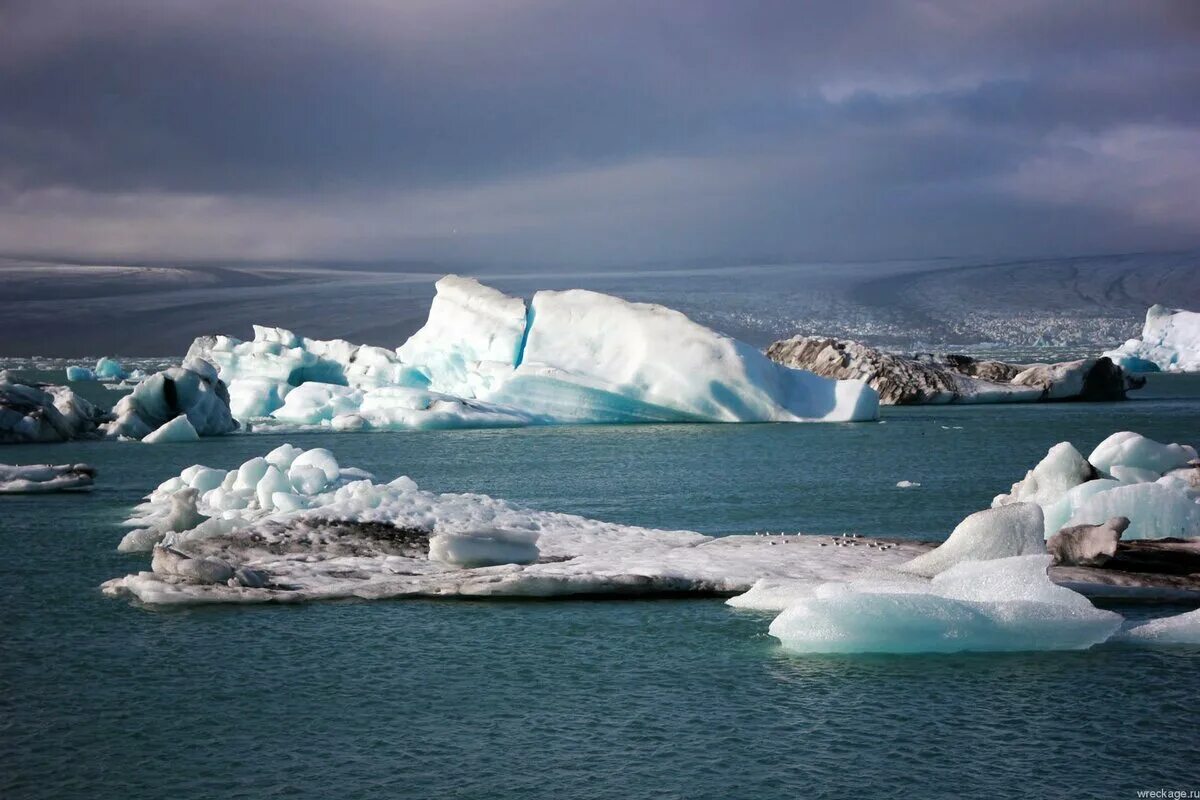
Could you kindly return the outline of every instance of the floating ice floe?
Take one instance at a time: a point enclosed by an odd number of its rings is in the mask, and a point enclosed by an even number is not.
[[[94,381],[117,382],[133,376],[133,374],[126,371],[120,362],[113,358],[107,357],[100,357],[93,368],[75,365],[66,367],[66,376],[68,381]]]
[[[921,483],[908,480],[901,480],[896,483],[896,488],[919,488],[921,485]]]
[[[924,583],[887,581],[834,583],[816,587],[810,597],[802,597],[789,604],[768,628],[787,650],[796,653],[898,653],[1085,649],[1108,639],[1123,624],[1121,615],[1095,608],[1085,597],[1051,582],[1046,573],[1051,557],[1032,555],[958,563]]]
[[[1148,309],[1141,337],[1128,340],[1119,347],[1103,354],[1129,371],[1150,372],[1154,371],[1189,372],[1200,371],[1200,312],[1172,309],[1156,304]]]
[[[59,442],[96,435],[98,427],[109,416],[67,387],[43,384],[29,385],[16,381],[6,372],[0,371],[0,443],[36,443]]]
[[[105,583],[107,593],[130,595],[150,603],[298,601],[333,597],[635,595],[689,592],[731,594],[746,591],[760,578],[824,582],[844,579],[873,568],[898,566],[928,548],[917,543],[870,547],[827,547],[826,537],[792,535],[711,537],[692,532],[655,530],[592,520],[572,515],[526,509],[484,495],[427,493],[405,476],[381,485],[361,471],[340,466],[330,451],[283,446],[228,471],[195,465],[159,485],[136,510],[119,550],[151,553],[157,547],[170,549],[151,569]],[[217,559],[227,564],[234,577],[211,583],[169,566],[181,559]],[[238,577],[249,569],[250,584]]]
[[[1036,502],[1044,511],[1044,535],[1048,538],[1066,525],[1102,524],[1113,517],[1127,517],[1131,522],[1123,538],[1134,539],[1200,536],[1200,466],[1195,449],[1188,445],[1159,443],[1133,432],[1126,431],[1113,434],[1098,445],[1086,459],[1070,444],[1066,442],[1053,446],[1044,458],[1006,493],[993,499],[993,508],[1020,502]]]
[[[182,365],[157,372],[138,383],[131,394],[121,398],[114,408],[115,420],[102,426],[106,436],[112,438],[136,439],[152,443],[192,441],[200,437],[225,434],[237,429],[238,424],[231,415],[229,394],[212,365],[202,359],[189,358]]]
[[[438,281],[427,324],[395,351],[337,340],[313,340],[283,329],[255,326],[253,342],[225,336],[202,337],[194,342],[187,355],[212,362],[229,388],[232,413],[252,429],[304,429],[314,427],[336,430],[505,426],[572,423],[854,421],[878,418],[878,395],[861,380],[838,381],[778,365],[752,347],[697,324],[678,311],[582,290],[537,292],[528,304],[470,279],[449,275]]]
[[[96,470],[87,463],[56,465],[8,465],[0,464],[0,494],[40,493],[89,490],[93,487]]]

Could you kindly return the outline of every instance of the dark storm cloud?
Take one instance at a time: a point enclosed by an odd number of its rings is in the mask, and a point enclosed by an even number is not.
[[[760,253],[878,257],[922,252],[1167,247],[1196,243],[1199,208],[1190,186],[1200,174],[1200,19],[1189,1],[1083,5],[1055,2],[603,2],[258,2],[9,0],[0,12],[0,248],[118,255],[535,258],[587,261]]]

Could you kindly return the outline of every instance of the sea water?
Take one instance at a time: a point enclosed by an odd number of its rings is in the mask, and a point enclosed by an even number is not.
[[[1114,404],[885,408],[881,424],[604,426],[366,434],[238,435],[181,445],[93,442],[2,448],[0,459],[12,463],[87,461],[99,469],[97,489],[86,495],[0,497],[0,797],[174,797],[749,798],[1038,796],[1043,797],[1133,796],[1138,789],[1199,788],[1200,648],[1107,644],[1085,652],[919,656],[789,657],[766,632],[770,615],[730,610],[718,600],[390,601],[247,607],[156,609],[100,595],[101,581],[146,567],[145,557],[115,552],[129,509],[156,484],[194,462],[228,468],[285,442],[332,448],[342,464],[363,467],[385,480],[405,473],[430,490],[483,492],[527,505],[632,524],[725,534],[761,531],[943,537],[967,513],[985,507],[1059,440],[1072,440],[1084,453],[1114,430],[1131,429],[1160,440],[1200,444],[1200,380],[1157,375],[1135,401]],[[1119,608],[1136,619],[1178,610]]]

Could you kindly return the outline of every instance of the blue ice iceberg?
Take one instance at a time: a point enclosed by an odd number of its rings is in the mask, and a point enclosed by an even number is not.
[[[537,292],[528,304],[468,278],[447,276],[438,281],[427,324],[395,351],[336,340],[313,340],[283,329],[254,326],[254,341],[244,342],[227,336],[203,337],[195,341],[188,355],[213,362],[229,389],[233,414],[255,428],[320,428],[346,430],[579,423],[859,421],[878,418],[878,395],[862,381],[828,379],[776,364],[752,347],[697,324],[678,311],[583,290]]]

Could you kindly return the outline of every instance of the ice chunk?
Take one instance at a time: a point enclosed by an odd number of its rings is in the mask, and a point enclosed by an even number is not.
[[[339,466],[332,452],[323,448],[314,448],[297,455],[292,461],[290,469],[295,470],[305,467],[315,467],[323,472],[328,482],[333,482],[338,480],[340,476]]]
[[[43,465],[10,465],[0,464],[0,494],[38,493],[87,490],[92,488],[96,470],[88,464],[79,464]]]
[[[236,419],[241,420],[268,416],[283,406],[288,392],[292,387],[285,382],[266,378],[246,377],[231,381],[228,387],[231,413]]]
[[[1121,638],[1144,644],[1177,644],[1200,645],[1200,609],[1193,611],[1152,620],[1127,630]]]
[[[96,377],[101,380],[119,381],[128,377],[128,374],[120,362],[113,358],[107,357],[101,357],[97,362],[93,371]]]
[[[436,282],[436,292],[426,324],[396,351],[403,363],[417,365],[429,377],[429,388],[436,392],[470,398],[484,396],[509,376],[519,362],[526,333],[526,307],[522,299],[505,295],[472,279],[449,275]]]
[[[108,415],[67,387],[51,385],[29,385],[13,380],[7,372],[0,372],[0,443],[35,443],[58,442],[95,436],[100,423],[108,419]]]
[[[440,533],[429,538],[429,558],[446,564],[466,568],[475,568],[508,564],[528,564],[538,560],[537,532],[493,529],[454,533]]]
[[[1051,447],[1047,454],[1023,479],[1012,486],[1010,493],[997,496],[992,503],[993,507],[1018,502],[1033,502],[1045,507],[1057,501],[1071,489],[1098,476],[1095,469],[1070,442],[1062,442]]]
[[[921,485],[921,483],[908,480],[901,480],[896,483],[896,488],[919,488]]]
[[[1081,595],[1053,584],[1046,575],[1049,556],[1025,556],[959,564],[933,578],[923,592],[910,585],[901,592],[847,590],[824,592],[789,606],[770,624],[770,633],[780,640],[786,650],[798,653],[843,653],[876,652],[896,653],[1086,649],[1109,638],[1123,622],[1119,614],[1096,609]]]
[[[759,580],[747,591],[728,599],[725,603],[732,607],[745,609],[767,611],[780,611],[801,600],[811,598],[819,584],[811,581],[782,578],[764,578]]]
[[[103,426],[107,436],[114,438],[122,437],[142,439],[165,424],[183,415],[197,436],[221,435],[235,430],[237,425],[230,413],[228,393],[225,386],[218,378],[212,365],[198,359],[190,359],[180,366],[161,371],[141,381],[131,393],[120,400],[114,409],[116,420]]]
[[[254,491],[272,465],[264,457],[256,457],[246,461],[238,468],[232,488],[235,491]]]
[[[286,443],[271,451],[265,456],[265,460],[281,469],[285,471],[290,468],[297,456],[304,452],[301,448]]]
[[[1189,372],[1200,371],[1200,313],[1169,308],[1157,304],[1148,308],[1141,338],[1128,340],[1119,348],[1103,353],[1118,364],[1130,371],[1164,371]]]
[[[1087,460],[1100,472],[1109,474],[1112,467],[1116,465],[1150,471],[1161,475],[1171,470],[1183,467],[1197,458],[1197,451],[1190,446],[1178,444],[1163,444],[1131,431],[1122,431],[1111,435],[1096,447]]]
[[[200,437],[185,415],[181,414],[153,431],[142,438],[142,443],[173,443],[198,441]]]
[[[223,470],[209,468],[202,465],[193,465],[182,472],[180,477],[185,484],[202,494],[220,486],[228,473]]]
[[[292,494],[292,484],[286,475],[274,464],[270,464],[263,476],[259,481],[255,490],[260,506],[265,509],[273,509],[275,505],[274,497],[280,493],[287,494]],[[284,505],[291,505],[285,500]]]
[[[135,522],[149,523],[144,527],[130,531],[120,542],[117,549],[122,552],[143,552],[152,550],[168,533],[191,530],[209,518],[198,511],[198,499],[200,494],[195,488],[185,487],[176,490],[168,495],[165,502],[166,506],[159,515],[146,519],[140,519]]]
[[[93,381],[98,379],[96,373],[91,369],[86,367],[75,365],[71,365],[66,368],[65,372],[67,380],[72,382]]]
[[[960,522],[944,543],[935,549],[908,562],[900,568],[915,575],[931,577],[961,562],[978,561],[1045,553],[1043,511],[1038,505],[1031,503],[1014,503],[973,513]]]
[[[1073,510],[1069,524],[1100,524],[1113,517],[1127,517],[1131,524],[1124,534],[1124,539],[1140,539],[1200,536],[1200,505],[1191,494],[1173,485],[1156,483],[1140,483],[1132,485],[1120,485],[1090,496]]]

